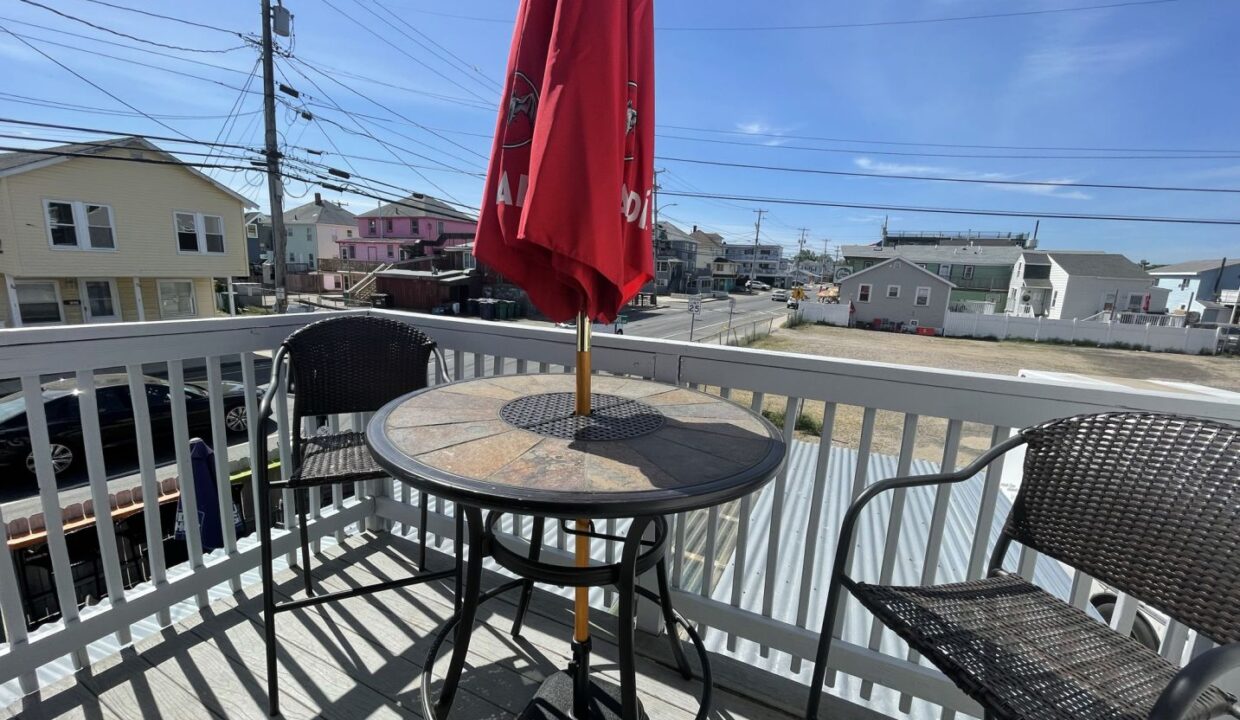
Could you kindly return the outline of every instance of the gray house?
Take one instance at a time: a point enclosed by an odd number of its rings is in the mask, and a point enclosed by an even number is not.
[[[871,325],[875,320],[888,321],[907,328],[911,327],[944,328],[951,291],[956,287],[952,282],[902,258],[892,258],[854,273],[840,281],[840,302],[851,302],[854,325]]]

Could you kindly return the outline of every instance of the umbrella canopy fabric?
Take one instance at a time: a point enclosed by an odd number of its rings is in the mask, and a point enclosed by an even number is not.
[[[654,125],[653,0],[523,0],[519,8],[474,249],[475,256],[521,286],[541,312],[554,321],[566,321],[582,311],[594,321],[610,322],[643,285],[653,279],[651,236]]]

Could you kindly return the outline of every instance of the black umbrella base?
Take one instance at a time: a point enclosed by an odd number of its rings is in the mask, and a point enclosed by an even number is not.
[[[591,681],[590,718],[575,718],[573,714],[573,677],[563,670],[550,676],[544,681],[532,700],[520,714],[516,720],[622,720],[620,690],[618,685],[608,682]],[[648,716],[639,702],[639,715],[637,720],[648,720]]]

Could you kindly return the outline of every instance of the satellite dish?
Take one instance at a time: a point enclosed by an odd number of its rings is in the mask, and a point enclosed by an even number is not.
[[[844,266],[836,269],[834,273],[834,278],[835,282],[838,282],[850,275],[852,272],[851,268]]]
[[[1022,301],[1025,302],[1029,302],[1031,299],[1031,294],[1027,293],[1026,293],[1022,295]]]

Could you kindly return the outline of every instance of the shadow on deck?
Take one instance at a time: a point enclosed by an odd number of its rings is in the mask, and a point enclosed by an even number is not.
[[[116,655],[96,660],[92,666],[1,712],[0,717],[117,719],[122,718],[266,718],[266,689],[259,586],[251,584],[238,594],[212,604],[196,616],[165,629]],[[391,591],[279,615],[281,709],[285,718],[421,718],[420,678],[432,631],[453,612],[451,584],[437,583]],[[473,720],[515,717],[544,678],[568,663],[572,608],[563,598],[537,592],[521,639],[509,635],[514,607],[507,598],[483,605],[463,681],[451,717]],[[327,591],[405,576],[415,564],[417,545],[387,534],[354,536],[339,546],[326,546],[314,569],[317,585]],[[695,717],[700,683],[683,681],[668,665],[665,640],[639,636],[638,682],[643,703],[651,718],[677,720]],[[786,697],[791,708],[804,702],[803,687],[780,688],[781,678],[716,657],[712,662],[717,679],[711,718],[722,720],[782,719],[794,716],[729,691],[728,687],[764,685],[763,698]],[[610,642],[612,619],[596,611],[595,670],[617,682],[616,647]],[[287,571],[276,575],[285,594],[299,590],[300,578]],[[449,656],[445,648],[435,668],[440,679]],[[445,567],[449,559],[434,555],[434,567]],[[492,586],[499,578],[488,574],[483,586]]]

